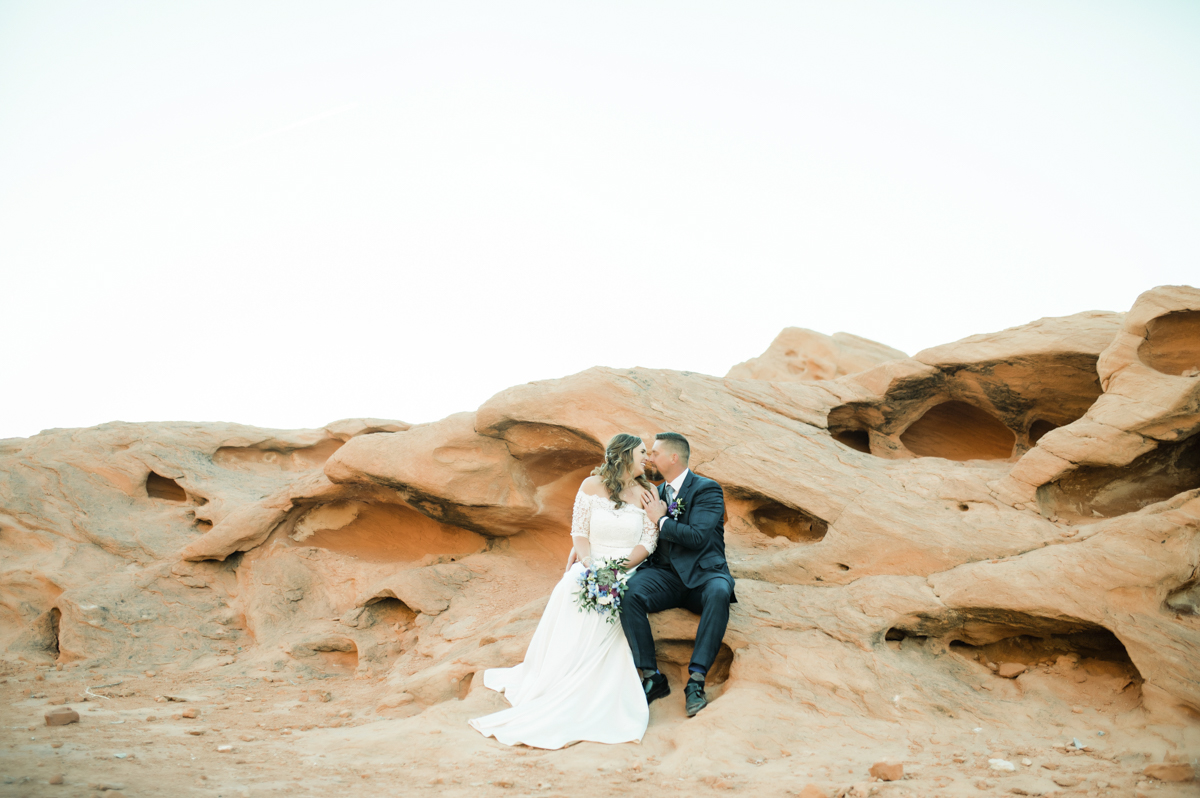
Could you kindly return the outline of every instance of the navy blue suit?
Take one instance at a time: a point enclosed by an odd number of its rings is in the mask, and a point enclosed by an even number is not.
[[[624,597],[621,621],[637,667],[641,669],[656,668],[655,648],[647,613],[682,607],[701,615],[691,662],[692,667],[707,672],[714,662],[727,626],[730,602],[735,602],[734,581],[726,560],[724,546],[724,498],[720,484],[690,471],[682,484],[677,499],[682,501],[684,509],[678,518],[667,517],[662,523],[656,550],[635,572]],[[665,485],[659,487],[659,498],[665,500]]]

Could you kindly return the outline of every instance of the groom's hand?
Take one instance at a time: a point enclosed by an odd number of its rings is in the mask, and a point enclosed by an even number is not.
[[[667,514],[667,504],[658,498],[643,497],[643,508],[653,524],[657,525],[660,519]]]

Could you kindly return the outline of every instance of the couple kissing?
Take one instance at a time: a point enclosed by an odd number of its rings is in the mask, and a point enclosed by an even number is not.
[[[640,437],[625,433],[614,436],[606,448],[604,462],[582,483],[574,503],[571,527],[572,549],[564,575],[555,586],[522,662],[514,667],[485,670],[484,686],[504,693],[510,708],[469,721],[473,728],[505,744],[557,749],[578,741],[617,743],[641,741],[649,721],[649,703],[672,693],[666,677],[658,670],[648,614],[681,607],[701,616],[683,697],[689,718],[706,707],[705,678],[719,650],[734,597],[734,581],[726,561],[723,534],[724,499],[720,485],[689,470],[690,446],[684,435],[660,431],[649,449]],[[647,474],[663,479],[657,488]]]

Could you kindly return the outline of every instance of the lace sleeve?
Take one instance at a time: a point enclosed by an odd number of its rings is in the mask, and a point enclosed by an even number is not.
[[[577,493],[572,514],[571,537],[582,537],[586,539],[590,539],[591,502],[587,499],[587,495],[581,490]]]
[[[643,530],[639,542],[651,555],[655,550],[657,545],[658,535],[658,527],[650,520],[649,516],[643,513]]]

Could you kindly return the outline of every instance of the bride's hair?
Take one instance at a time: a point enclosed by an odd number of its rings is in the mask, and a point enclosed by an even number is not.
[[[622,476],[632,471],[633,453],[642,443],[641,437],[626,433],[619,433],[612,438],[606,448],[604,463],[593,470],[592,475],[599,476],[609,493],[609,497],[619,509],[624,503],[620,497],[623,487]],[[649,490],[654,490],[654,485],[643,475],[636,478],[637,483]]]

